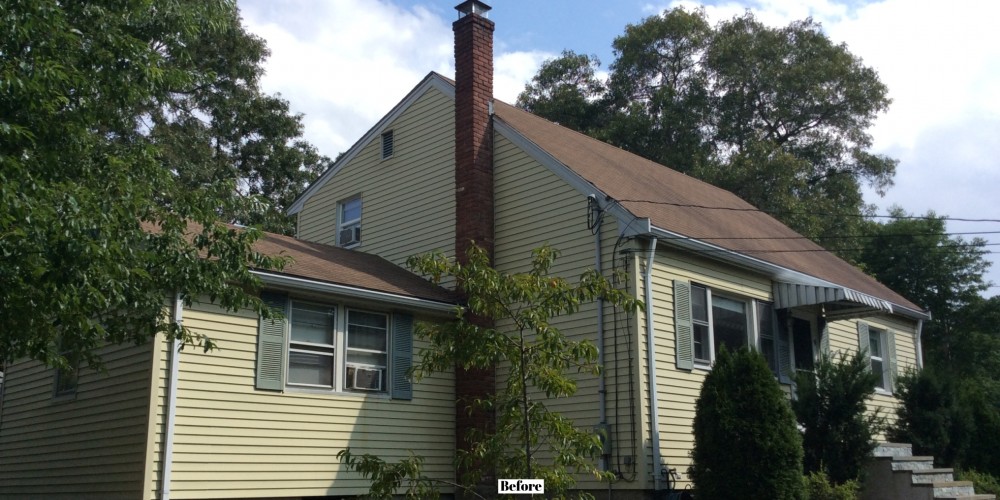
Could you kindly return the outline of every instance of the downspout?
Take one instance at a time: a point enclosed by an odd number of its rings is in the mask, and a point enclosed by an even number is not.
[[[598,364],[601,368],[598,390],[599,400],[599,425],[601,430],[606,433],[603,437],[605,443],[610,439],[609,430],[607,426],[606,405],[606,398],[607,394],[606,387],[605,352],[604,309],[604,297],[597,297],[597,334]],[[596,220],[594,224],[595,240],[595,271],[603,277],[602,262],[602,210],[596,202],[596,197],[590,195],[594,201],[597,212]],[[607,452],[609,448],[606,445],[602,451],[603,470],[610,470],[610,458]]]
[[[177,392],[180,356],[181,340],[176,338],[171,341],[169,374],[166,382],[168,387],[167,406],[167,412],[165,424],[163,453],[161,470],[160,495],[160,500],[169,500],[172,466],[174,433],[175,429]],[[182,296],[179,291],[175,297],[173,322],[179,327],[183,325],[183,305]]]
[[[659,426],[655,360],[653,315],[651,281],[651,277],[657,242],[657,237],[651,237],[644,276],[644,298],[646,314],[647,354],[648,382],[650,393],[651,431],[651,440],[653,463],[654,492],[660,490],[660,476],[659,469],[661,460],[660,453],[660,446],[658,432]]]
[[[916,329],[916,359],[918,369],[923,369],[924,365],[923,361],[922,342],[922,331],[924,320],[918,318]]]

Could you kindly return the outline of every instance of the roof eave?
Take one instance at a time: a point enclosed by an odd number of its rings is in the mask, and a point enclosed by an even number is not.
[[[664,243],[707,256],[714,259],[762,273],[777,282],[813,287],[839,290],[842,295],[850,300],[870,306],[875,310],[896,314],[918,320],[930,320],[930,314],[920,311],[825,280],[750,256],[658,227],[650,226],[649,232],[645,234],[636,232],[637,236],[655,237],[665,239]]]
[[[380,303],[435,314],[453,313],[458,305],[453,303],[374,290],[339,284],[291,275],[255,270],[251,270],[253,274],[261,279],[265,285],[286,289],[326,293],[357,299],[376,301]]]

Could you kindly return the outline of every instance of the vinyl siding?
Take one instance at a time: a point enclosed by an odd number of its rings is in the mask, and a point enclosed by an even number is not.
[[[695,412],[695,403],[708,370],[696,368],[690,371],[676,369],[673,309],[673,280],[680,279],[702,284],[716,292],[749,299],[772,300],[771,281],[767,278],[750,272],[678,251],[667,250],[661,245],[653,265],[654,320],[660,448],[664,466],[677,469],[682,479],[681,488],[688,484],[687,470],[690,465],[689,453],[693,446],[692,424]],[[879,316],[862,320],[877,327],[894,329],[899,372],[915,365],[914,323],[898,317]],[[842,320],[829,323],[831,351],[843,351],[853,353],[858,351],[857,320]],[[877,394],[869,400],[869,411],[877,410],[893,420],[896,401],[892,396]],[[641,358],[645,360],[645,322],[640,323]],[[649,412],[648,391],[643,391],[643,412]]]
[[[530,271],[532,250],[546,244],[561,252],[550,273],[575,282],[585,270],[595,268],[595,238],[587,224],[587,198],[498,133],[495,138],[495,212],[496,230],[495,261],[497,269],[509,273]],[[616,330],[612,307],[605,306],[605,375],[607,395],[607,419],[612,428],[612,444],[614,452],[626,456],[634,464],[642,444],[631,440],[633,428],[637,438],[641,421],[628,390],[630,380],[634,391],[638,391],[636,347],[629,336],[635,334],[628,323],[623,314]],[[572,397],[546,400],[546,405],[551,410],[573,419],[579,428],[590,429],[599,423],[599,379],[597,375],[579,374],[574,376],[578,392]],[[597,304],[585,304],[574,314],[553,319],[552,324],[571,340],[597,342]],[[613,217],[606,214],[601,234],[604,274],[611,277],[618,230]],[[581,489],[606,489],[607,485],[580,475],[578,485]],[[636,483],[618,482],[614,489],[634,488]],[[625,471],[630,476],[634,471],[634,465]],[[624,261],[619,258],[617,263],[620,267]],[[633,362],[629,371],[629,358]]]
[[[184,325],[213,338],[221,348],[209,353],[188,349],[181,354],[175,429],[171,490],[171,498],[247,498],[366,494],[369,483],[357,474],[347,472],[335,454],[349,446],[354,453],[373,453],[390,462],[410,456],[410,451],[425,458],[425,472],[436,479],[453,480],[454,430],[454,390],[450,373],[428,378],[415,385],[413,401],[393,400],[380,396],[287,391],[283,393],[255,390],[254,383],[258,321],[251,313],[229,313],[208,305],[197,305],[184,311]],[[162,451],[166,369],[169,359],[164,348],[159,386],[160,395],[156,445],[157,457]],[[153,495],[159,485],[155,479],[146,495]],[[161,463],[157,460],[155,478],[159,478]]]
[[[153,342],[139,346],[115,346],[103,348],[100,353],[106,368],[106,373],[81,367],[76,395],[53,397],[55,371],[35,362],[18,362],[9,368],[2,419],[0,423],[0,498],[138,499],[142,494],[145,460]]]
[[[708,370],[696,368],[690,371],[676,369],[673,300],[673,281],[679,279],[702,284],[716,292],[747,299],[770,300],[771,284],[768,279],[740,269],[690,255],[659,244],[653,267],[651,285],[653,292],[654,357],[656,361],[656,376],[659,424],[658,428],[662,463],[658,468],[675,468],[682,479],[681,487],[687,484],[687,470],[691,462],[689,454],[694,444],[692,424],[695,413],[695,403]],[[645,321],[640,323],[640,344],[643,348],[642,359],[646,359],[646,336]],[[643,390],[643,412],[649,414],[648,390]],[[646,265],[643,252],[640,265]],[[640,294],[644,293],[640,278]]]
[[[357,250],[379,255],[400,265],[410,256],[436,250],[453,255],[455,214],[454,187],[454,102],[435,88],[430,88],[384,130],[394,130],[394,157],[383,160],[381,156],[381,139],[379,134],[312,196],[307,201],[298,215],[298,237],[306,240],[336,245],[337,203],[356,195],[362,196],[362,241]]]

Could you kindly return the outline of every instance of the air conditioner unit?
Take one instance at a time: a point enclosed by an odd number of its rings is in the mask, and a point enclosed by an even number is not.
[[[382,388],[382,370],[378,369],[355,367],[348,367],[348,376],[346,381],[349,389],[363,390],[368,391],[380,391]]]
[[[361,238],[361,228],[359,224],[342,228],[339,235],[339,242],[341,246],[346,246],[359,243]]]

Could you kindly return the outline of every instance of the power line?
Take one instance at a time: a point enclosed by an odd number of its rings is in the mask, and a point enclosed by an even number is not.
[[[908,233],[877,235],[820,235],[815,238],[821,240],[840,239],[865,239],[888,238],[916,237],[925,236],[944,236],[948,237],[966,235],[977,235],[1000,234],[1000,231],[978,231],[974,232],[939,232],[917,233]],[[682,237],[684,236],[660,238],[661,239],[688,239],[711,240],[808,240],[812,241],[813,239],[808,237],[799,235],[800,236],[748,237],[706,236],[700,236],[696,238]]]
[[[1000,223],[1000,219],[947,217],[941,216],[903,216],[880,214],[869,214],[839,213],[839,214],[820,212],[771,211],[754,208],[727,207],[677,203],[663,201],[630,199],[617,200],[623,203],[643,203],[678,207],[739,212],[754,212],[772,215],[810,215],[867,218],[883,218],[901,220],[936,220],[966,222],[983,222]]]

